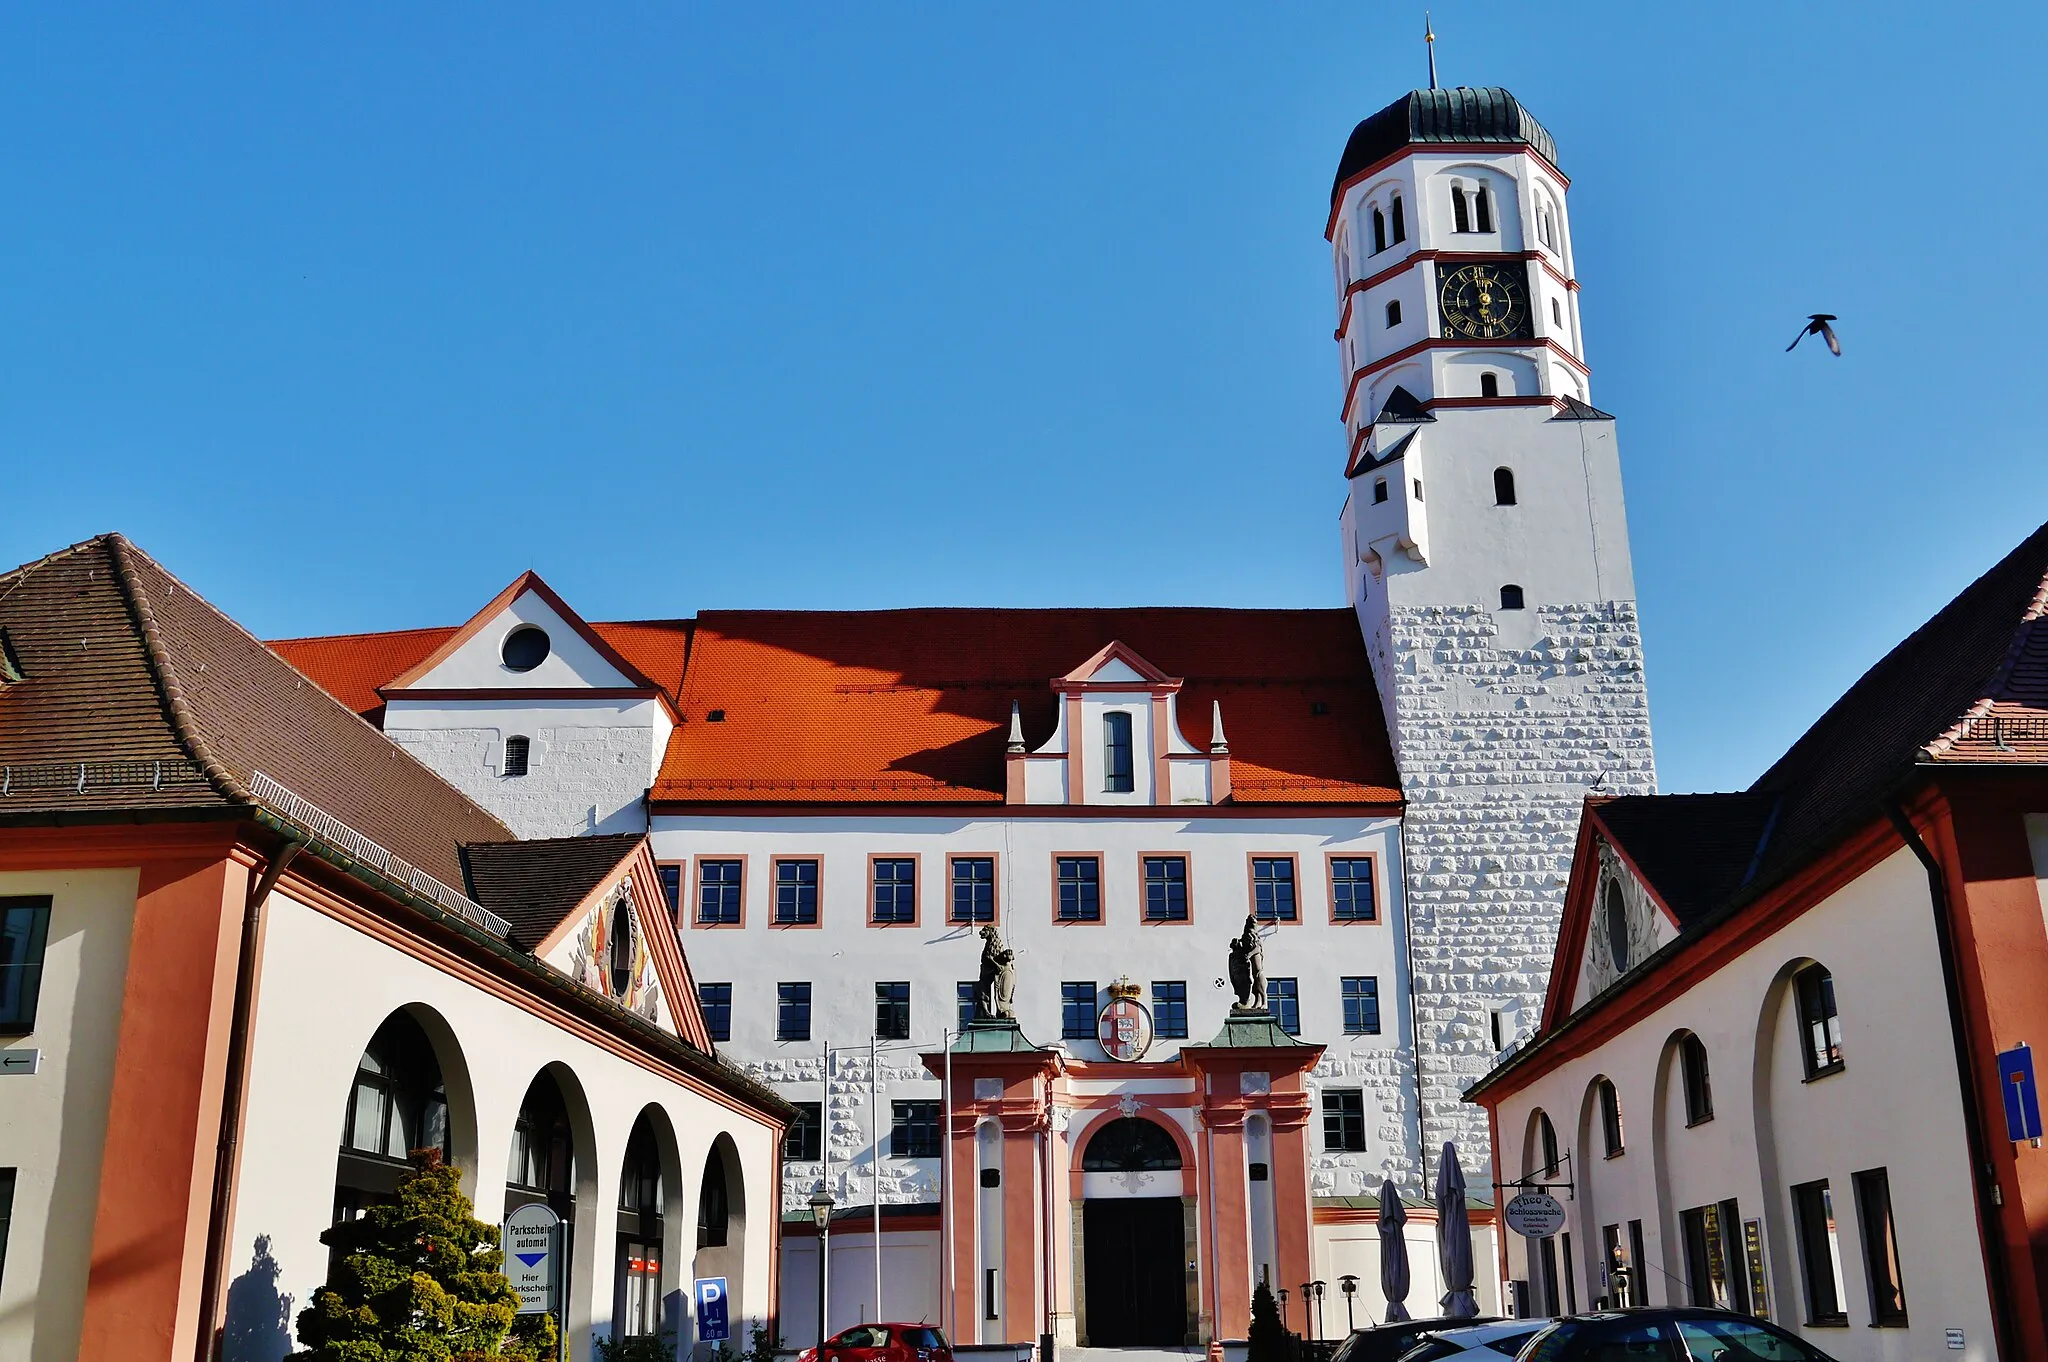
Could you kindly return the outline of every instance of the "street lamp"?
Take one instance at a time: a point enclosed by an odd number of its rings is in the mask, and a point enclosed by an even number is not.
[[[1304,1331],[1310,1341],[1314,1341],[1316,1332],[1313,1311],[1313,1281],[1301,1284],[1301,1296],[1304,1308]]]
[[[1317,1279],[1310,1284],[1313,1289],[1315,1304],[1315,1331],[1327,1340],[1327,1331],[1323,1321],[1322,1304],[1326,1291],[1326,1282]]]
[[[1282,1287],[1277,1290],[1280,1316],[1284,1332],[1287,1328],[1288,1323],[1287,1314],[1287,1306],[1289,1294],[1286,1288]]]
[[[826,1336],[826,1264],[829,1247],[829,1224],[835,1201],[821,1180],[808,1202],[819,1237],[818,1265],[818,1350],[821,1357]]]
[[[1347,1333],[1356,1329],[1353,1311],[1353,1299],[1357,1289],[1358,1277],[1353,1274],[1340,1275],[1340,1286],[1345,1298],[1347,1314]]]

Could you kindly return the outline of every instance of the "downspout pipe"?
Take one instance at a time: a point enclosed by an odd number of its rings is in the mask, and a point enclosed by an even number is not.
[[[2008,1271],[2000,1223],[1998,1190],[1988,1134],[1977,1099],[1954,933],[1954,912],[1942,866],[1923,841],[1900,803],[1894,799],[1885,810],[1896,831],[1926,871],[1937,932],[1938,951],[1972,1172],[1972,1190],[1997,1336],[1997,1356],[2017,1355],[2017,1333],[2010,1307]]]
[[[216,1352],[215,1336],[226,1268],[230,1215],[233,1209],[239,1139],[246,1097],[249,1041],[264,905],[282,875],[305,846],[301,841],[287,840],[273,853],[260,877],[248,890],[241,925],[235,984],[225,1067],[223,1101],[217,1143],[199,1315],[199,1335],[194,1355],[198,1362],[212,1362]]]

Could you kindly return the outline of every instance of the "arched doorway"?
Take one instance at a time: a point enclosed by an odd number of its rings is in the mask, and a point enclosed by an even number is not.
[[[614,1333],[617,1338],[658,1336],[664,1324],[664,1266],[668,1261],[670,1195],[676,1182],[677,1160],[673,1133],[662,1110],[651,1105],[638,1116],[627,1141],[617,1209],[617,1260],[615,1272]]]
[[[547,1204],[561,1220],[559,1279],[562,1299],[558,1301],[557,1322],[565,1336],[570,1322],[569,1297],[578,1292],[576,1214],[580,1154],[565,1092],[552,1069],[543,1069],[531,1082],[516,1117],[508,1154],[504,1208],[506,1216],[528,1204]]]
[[[1178,1146],[1167,1131],[1154,1122],[1135,1116],[1110,1120],[1090,1136],[1083,1150],[1082,1246],[1086,1344],[1091,1347],[1175,1347],[1189,1343],[1186,1264],[1188,1259]]]
[[[435,1149],[447,1160],[454,1154],[447,1090],[437,1053],[425,1030],[409,1012],[401,1009],[388,1016],[373,1035],[360,1059],[343,1114],[335,1187],[333,1222],[359,1218],[369,1207],[391,1201],[415,1151]]]
[[[706,1156],[698,1188],[696,1252],[693,1269],[694,1278],[725,1277],[734,1340],[744,1346],[748,1341],[741,1320],[741,1303],[746,1300],[743,1289],[746,1242],[747,1195],[737,1147],[729,1134],[721,1132],[714,1140]]]

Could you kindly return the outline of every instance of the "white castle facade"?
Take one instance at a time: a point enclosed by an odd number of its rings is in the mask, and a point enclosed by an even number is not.
[[[1358,127],[1344,153],[1329,217],[1344,375],[1343,609],[711,612],[686,620],[591,624],[529,573],[459,628],[280,642],[276,650],[525,836],[648,830],[719,1053],[816,1115],[787,1146],[782,1201],[795,1214],[820,1185],[835,1198],[830,1324],[880,1317],[944,1320],[957,1340],[1175,1344],[1243,1337],[1250,1284],[1361,1276],[1376,1307],[1375,1197],[1384,1178],[1419,1199],[1449,1139],[1481,1199],[1491,1159],[1483,1115],[1460,1095],[1529,1026],[1543,993],[1583,796],[1654,788],[1647,705],[1613,421],[1590,406],[1562,178],[1550,136],[1502,90],[1414,91]],[[1015,953],[1015,1033],[967,1026],[986,925]],[[1233,1016],[1225,950],[1249,916],[1258,923],[1271,1023]],[[817,1323],[807,1286],[783,1291],[784,1338],[809,1342]],[[810,1282],[818,1240],[787,1223],[783,1281]],[[1414,1304],[1433,1299],[1431,1225],[1417,1207]],[[1481,1275],[1497,1255],[1482,1211]],[[1499,1309],[1499,1283],[1481,1281],[1481,1307]]]

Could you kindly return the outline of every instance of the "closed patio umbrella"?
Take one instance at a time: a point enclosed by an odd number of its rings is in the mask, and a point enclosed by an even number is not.
[[[1474,1318],[1480,1313],[1473,1294],[1473,1262],[1465,1180],[1454,1143],[1446,1142],[1443,1147],[1434,1192],[1438,1218],[1440,1261],[1446,1292],[1441,1301],[1443,1313],[1448,1318]]]
[[[1381,1241],[1381,1287],[1387,1303],[1385,1322],[1390,1323],[1411,1319],[1404,1302],[1410,1287],[1410,1270],[1404,1233],[1406,1214],[1391,1178],[1386,1178],[1379,1193],[1378,1229]]]

